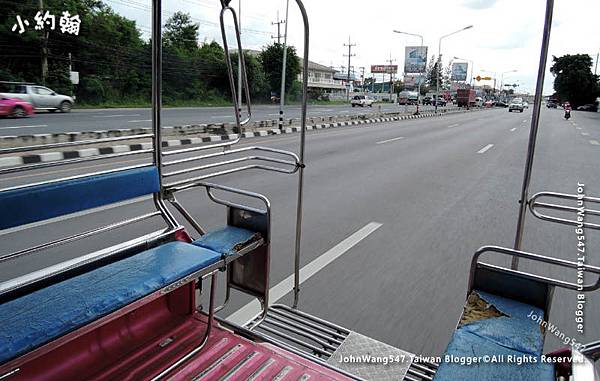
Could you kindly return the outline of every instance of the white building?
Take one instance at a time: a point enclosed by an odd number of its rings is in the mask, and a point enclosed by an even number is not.
[[[309,60],[308,69],[308,89],[311,98],[316,99],[341,99],[346,97],[346,89],[342,81],[334,79],[335,70],[329,67],[310,61]],[[303,80],[303,60],[300,58],[301,72],[298,79],[301,81]]]

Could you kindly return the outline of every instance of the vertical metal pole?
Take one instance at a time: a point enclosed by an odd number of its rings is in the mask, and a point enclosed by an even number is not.
[[[437,61],[438,61],[436,68],[436,95],[434,112],[437,113],[438,106],[439,100],[439,87],[440,73],[441,67],[440,69],[441,63],[441,42],[443,37],[442,36],[439,40],[438,51],[438,57]]]
[[[424,72],[421,72],[418,81],[418,93],[416,110],[416,114],[419,114],[419,106],[421,99],[421,87],[423,79],[423,76]],[[423,36],[419,36],[421,41],[420,48],[422,53],[423,49]],[[426,70],[427,62],[427,57],[425,57],[426,61],[424,70]]]
[[[283,129],[284,110],[283,112],[285,101],[285,93],[286,85],[285,87],[286,77],[287,55],[287,41],[288,27],[289,5],[289,0],[287,0],[286,5],[285,27],[284,32],[283,57],[282,72],[281,87],[280,98],[279,121],[279,130]],[[309,75],[306,72],[305,75]]]
[[[160,194],[154,194],[153,199],[154,203],[158,210],[162,212],[165,219],[170,226],[174,227],[178,225],[175,219],[165,206],[162,196],[162,142],[161,119],[161,112],[162,100],[161,96],[162,90],[162,22],[161,17],[162,13],[161,6],[161,0],[152,0],[152,119],[153,141],[153,165],[157,168],[160,187]]]
[[[241,120],[242,104],[242,59],[244,59],[243,50],[238,53],[238,110],[237,110]],[[241,0],[239,0],[238,5],[238,20],[240,39],[241,39],[242,30],[241,27]]]
[[[297,209],[296,232],[294,271],[294,295],[293,308],[297,308],[299,300],[300,270],[300,258],[302,223],[303,193],[303,175],[305,166],[304,162],[305,148],[306,123],[308,95],[308,75],[303,75],[303,93],[302,98],[300,148],[299,157],[299,175],[298,192]],[[309,51],[309,24],[306,10],[301,0],[296,0],[302,15],[304,27],[304,56],[303,61],[304,69],[304,73],[308,73]]]
[[[547,0],[546,5],[545,24],[538,70],[535,99],[529,139],[527,157],[521,193],[517,229],[514,246],[515,250],[521,250],[526,214],[528,197],[535,151],[540,115],[542,97],[549,44],[551,32],[551,27],[553,12],[554,0]],[[518,269],[519,259],[513,256],[511,267],[514,271]]]

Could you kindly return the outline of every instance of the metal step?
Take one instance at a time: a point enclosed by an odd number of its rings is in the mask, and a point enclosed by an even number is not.
[[[302,352],[326,361],[344,341],[351,332],[344,328],[284,305],[272,305],[265,320],[252,330],[261,333],[276,342],[280,342],[293,347]],[[246,327],[254,326],[261,317],[258,317],[246,324]]]
[[[314,357],[332,366],[364,380],[383,381],[396,381],[400,380],[411,381],[432,381],[439,365],[431,362],[415,361],[414,355],[318,318],[311,315],[284,305],[272,305],[264,321],[260,322],[253,330],[275,342],[289,346],[309,356]],[[388,359],[388,363],[365,360],[362,355],[367,355],[371,359]],[[251,327],[259,323],[260,315],[250,322],[245,327]]]

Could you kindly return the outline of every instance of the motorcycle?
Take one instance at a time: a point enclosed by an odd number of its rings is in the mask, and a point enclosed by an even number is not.
[[[569,120],[571,116],[571,112],[570,110],[566,110],[564,116],[565,119],[568,120]]]

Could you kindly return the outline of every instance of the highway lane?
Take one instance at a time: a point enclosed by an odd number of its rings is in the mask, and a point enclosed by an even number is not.
[[[147,108],[137,108],[135,109],[75,109],[69,114],[41,112],[31,117],[20,119],[0,118],[0,136],[22,135],[35,134],[88,131],[151,127],[151,110]],[[189,107],[187,108],[164,108],[162,112],[163,125],[168,126],[195,124],[235,122],[232,107]],[[309,116],[328,116],[369,114],[379,111],[385,112],[402,111],[414,112],[415,106],[401,106],[394,104],[377,104],[372,107],[359,107],[353,108],[348,105],[331,104],[333,105],[309,105]],[[254,105],[253,110],[253,120],[270,120],[279,118],[279,105]],[[284,108],[286,118],[299,118],[301,114],[301,109],[299,105],[289,105]],[[430,110],[432,106],[422,106],[422,110]]]
[[[512,245],[528,132],[530,112],[509,114],[505,109],[484,112],[402,122],[319,131],[308,135],[303,250],[302,265],[308,263],[371,222],[379,222],[382,226],[302,285],[301,304],[303,309],[394,345],[428,355],[441,353],[457,321],[465,294],[468,266],[472,253],[483,244]],[[578,181],[585,182],[590,193],[600,194],[600,178],[597,167],[600,150],[581,131],[598,134],[597,119],[578,117],[567,123],[556,110],[543,110],[538,155],[534,168],[533,191],[548,190],[573,193]],[[292,273],[295,196],[296,181],[292,177],[260,172],[247,172],[237,178],[222,178],[218,182],[266,193],[273,203],[273,238],[272,285],[276,284]],[[1,236],[3,252],[22,246],[26,242],[32,244],[147,210],[143,202],[124,207],[109,209],[92,216],[74,218],[39,227],[33,233],[15,232]],[[572,259],[576,242],[573,229],[528,218],[524,249]],[[206,203],[202,191],[182,194],[181,201],[209,228],[224,223],[224,209]],[[573,295],[555,302],[552,320],[566,333],[575,335]],[[599,310],[600,299],[596,293],[589,298],[586,311],[588,332],[582,341],[600,338]],[[50,257],[32,256],[17,264],[2,267],[1,279],[49,263]],[[299,136],[293,135],[256,140],[271,147],[295,150]],[[54,261],[75,256],[81,248],[74,246],[57,249],[52,253]],[[224,316],[245,304],[247,299],[236,296]],[[597,252],[598,240],[590,231],[587,245]],[[92,247],[101,247],[112,237],[103,237],[91,241]],[[24,180],[2,177],[1,181],[15,184]],[[547,267],[525,264],[525,268],[544,271]],[[557,341],[549,337],[547,346],[556,347]],[[131,229],[131,234],[142,233],[142,227]],[[592,263],[600,264],[599,256],[591,256]]]

